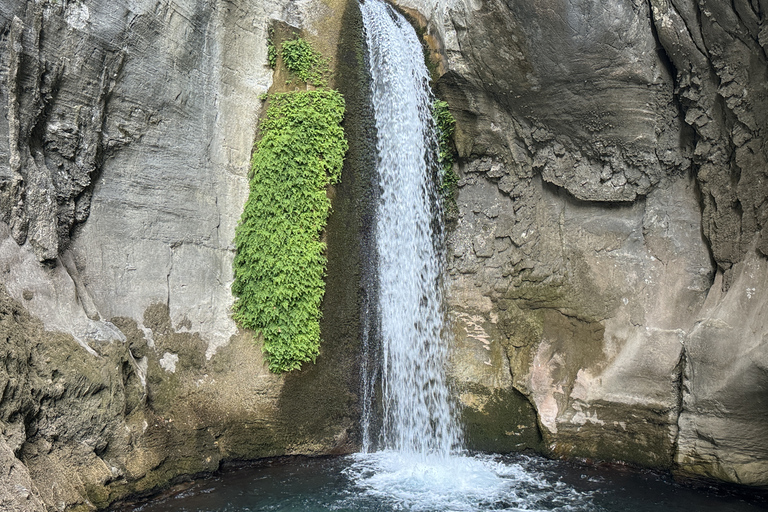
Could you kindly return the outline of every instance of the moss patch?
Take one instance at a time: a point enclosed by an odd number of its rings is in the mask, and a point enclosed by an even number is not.
[[[281,53],[282,61],[286,68],[301,81],[309,85],[320,87],[327,85],[327,75],[330,73],[327,61],[323,59],[322,55],[314,49],[310,43],[301,37],[296,37],[295,39],[284,41],[281,46]]]
[[[339,20],[342,28],[335,58],[337,84],[346,101],[346,110],[343,125],[349,140],[349,148],[343,165],[341,182],[333,187],[332,212],[328,220],[326,236],[328,262],[325,295],[322,307],[321,329],[323,342],[316,364],[303,366],[300,372],[286,374],[277,410],[281,419],[290,424],[307,449],[324,444],[337,453],[354,451],[359,445],[358,401],[360,380],[359,360],[364,306],[375,295],[375,247],[370,236],[376,204],[377,177],[374,171],[376,142],[372,108],[369,99],[370,90],[365,59],[361,15],[356,2],[349,2]]]
[[[321,238],[330,210],[329,187],[339,182],[344,156],[348,147],[341,124],[345,109],[344,98],[337,90],[321,89],[268,94],[265,114],[259,126],[260,137],[255,146],[250,177],[250,193],[235,234],[236,255],[234,259],[232,292],[236,297],[233,317],[241,326],[261,334],[270,370],[277,373],[300,369],[303,362],[314,361],[319,353],[321,305],[325,291],[326,247]],[[269,30],[268,49],[269,65],[277,67],[275,76],[285,78],[286,86],[296,79],[306,84],[306,88],[325,86],[330,72],[329,63],[295,29],[276,22]]]
[[[436,125],[439,145],[438,160],[440,183],[440,190],[443,201],[444,211],[448,218],[456,218],[458,214],[458,208],[456,202],[456,196],[458,192],[458,183],[459,179],[454,169],[454,163],[455,151],[453,143],[453,138],[456,122],[449,110],[448,102],[436,100],[433,105],[432,112]]]

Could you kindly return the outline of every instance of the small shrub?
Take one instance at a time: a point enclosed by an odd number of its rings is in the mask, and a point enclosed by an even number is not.
[[[458,183],[458,176],[453,169],[454,159],[454,152],[452,143],[452,139],[455,129],[455,120],[448,108],[448,103],[441,100],[436,100],[433,105],[432,113],[436,123],[439,147],[438,158],[438,163],[440,167],[440,188],[444,203],[445,210],[447,214],[451,215],[456,212],[457,208],[455,199]]]
[[[267,45],[267,53],[268,63],[270,68],[275,69],[277,64],[277,60],[278,54],[277,49],[274,43],[274,29],[270,28],[268,32]]]
[[[316,50],[304,39],[298,37],[295,39],[283,42],[281,47],[282,51],[281,54],[286,68],[302,81],[308,84],[319,87],[326,86],[327,82],[325,75],[328,73],[328,64]]]

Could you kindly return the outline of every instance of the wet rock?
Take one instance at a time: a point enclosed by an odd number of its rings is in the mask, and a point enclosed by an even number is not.
[[[456,346],[452,371],[473,446],[491,450],[539,449],[554,455],[615,459],[753,485],[766,485],[764,412],[760,393],[765,392],[765,272],[768,182],[764,120],[768,117],[765,13],[754,2],[702,0],[482,2],[411,0],[402,2],[424,14],[426,36],[439,58],[437,88],[457,117],[458,216],[449,235],[448,282]],[[324,330],[332,335],[317,365],[289,378],[267,374],[259,348],[230,321],[231,241],[248,189],[247,174],[262,93],[271,85],[266,40],[271,19],[316,35],[324,53],[333,56],[340,25],[359,29],[343,1],[266,2],[184,0],[170,3],[143,1],[7,2],[0,5],[0,98],[0,261],[6,295],[0,301],[3,401],[0,405],[0,507],[12,510],[103,506],[127,494],[154,489],[181,475],[214,470],[225,459],[352,450],[354,443],[354,394],[357,280],[347,278],[360,253],[343,226],[355,224],[357,185],[340,185],[329,235],[329,287]],[[354,66],[355,51],[339,51],[344,66]],[[346,97],[364,88],[350,80]]]
[[[498,329],[488,331],[488,350],[506,349],[513,387],[534,406],[545,447],[554,455],[623,460],[654,467],[666,467],[734,482],[768,486],[760,461],[767,446],[757,407],[753,415],[741,406],[763,388],[764,327],[755,318],[765,304],[756,294],[737,311],[737,298],[761,287],[756,265],[764,263],[768,188],[766,135],[761,127],[768,116],[764,14],[757,3],[673,0],[596,2],[534,2],[522,3],[410,0],[404,3],[426,14],[426,31],[440,37],[444,71],[436,86],[455,114],[459,172],[458,219],[449,235],[450,307],[464,314],[498,318]],[[485,370],[462,380],[492,390]],[[458,319],[458,352],[468,351],[462,338],[466,322]],[[499,237],[508,237],[512,246],[495,245]],[[492,371],[505,371],[502,359]]]

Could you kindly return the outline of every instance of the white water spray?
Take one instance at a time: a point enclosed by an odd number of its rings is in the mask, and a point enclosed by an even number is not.
[[[438,147],[435,124],[431,110],[434,99],[429,86],[429,74],[425,64],[421,44],[409,23],[390,6],[378,0],[365,0],[361,7],[369,55],[372,82],[371,91],[377,134],[378,172],[381,195],[376,214],[376,247],[378,258],[378,308],[380,320],[382,392],[383,413],[380,441],[383,448],[405,454],[445,457],[459,447],[460,435],[454,416],[446,379],[447,343],[441,292],[442,244],[441,213],[434,180],[434,172]]]

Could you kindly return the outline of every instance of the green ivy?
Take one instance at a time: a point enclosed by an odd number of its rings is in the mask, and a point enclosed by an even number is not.
[[[452,215],[456,213],[457,207],[455,198],[458,186],[458,176],[453,169],[454,159],[454,152],[452,143],[452,139],[455,129],[455,120],[448,108],[448,103],[441,100],[436,100],[433,104],[432,112],[437,128],[437,132],[439,145],[438,162],[440,169],[440,188],[444,203],[445,210],[448,215]]]
[[[296,39],[284,41],[281,47],[282,51],[281,54],[286,68],[302,81],[313,86],[322,87],[327,85],[326,75],[328,74],[328,65],[327,61],[323,59],[320,53],[314,50],[310,43],[298,36]]]
[[[325,246],[319,239],[331,207],[326,194],[327,186],[338,182],[347,145],[341,124],[345,107],[342,95],[335,90],[314,90],[269,95],[266,115],[260,125],[260,137],[252,161],[249,198],[236,231],[233,292],[237,299],[234,306],[234,317],[242,326],[262,332],[270,370],[277,373],[298,369],[304,361],[314,361],[319,351],[321,304],[325,288],[324,278],[326,265]]]
[[[269,28],[268,32],[267,45],[267,53],[268,63],[270,68],[275,69],[277,64],[277,49],[274,43],[274,28]]]

